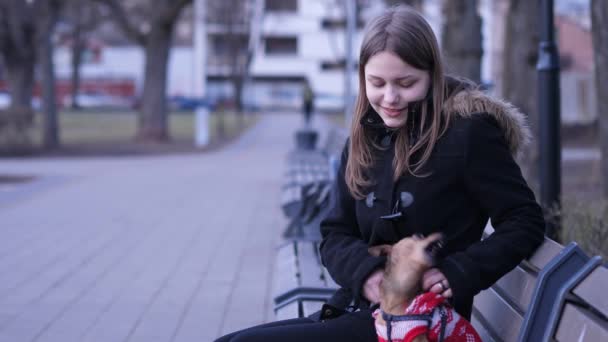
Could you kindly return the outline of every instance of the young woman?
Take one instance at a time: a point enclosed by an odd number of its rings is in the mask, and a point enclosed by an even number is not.
[[[544,222],[541,210],[525,181],[513,157],[530,136],[523,115],[511,105],[483,94],[469,82],[446,76],[437,41],[430,27],[421,15],[409,7],[400,6],[389,9],[370,23],[363,40],[359,60],[359,91],[349,140],[343,151],[332,211],[321,225],[322,236],[321,254],[324,265],[341,288],[329,303],[339,308],[350,306],[350,310],[336,318],[318,320],[307,318],[276,322],[248,329],[223,337],[218,341],[377,341],[370,309],[379,301],[383,267],[387,257],[371,255],[367,248],[385,244],[393,244],[405,237],[441,232],[444,237],[438,265],[424,274],[422,281],[423,290],[438,293],[449,298],[456,311],[466,318],[470,318],[473,296],[491,285],[534,251],[544,239]],[[489,238],[479,241],[489,218],[495,231]]]

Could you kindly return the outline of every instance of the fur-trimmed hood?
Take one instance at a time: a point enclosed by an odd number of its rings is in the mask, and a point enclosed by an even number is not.
[[[457,114],[463,117],[470,117],[473,115],[486,113],[494,117],[502,129],[510,150],[513,155],[517,155],[531,140],[532,135],[526,117],[521,111],[511,104],[503,100],[484,94],[481,90],[462,90],[452,97],[444,106],[444,110]]]

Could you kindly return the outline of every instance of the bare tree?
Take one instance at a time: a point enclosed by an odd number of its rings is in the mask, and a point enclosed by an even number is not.
[[[224,58],[223,66],[226,67],[229,79],[233,87],[234,101],[237,113],[239,113],[242,121],[244,108],[243,97],[245,82],[249,75],[249,71],[253,58],[259,37],[256,37],[258,30],[254,30],[254,25],[258,25],[261,23],[255,21],[261,21],[261,11],[256,12],[256,6],[260,5],[259,0],[213,0],[208,3],[207,20],[210,24],[219,25],[221,33],[216,36],[216,47],[220,48],[218,57]],[[223,127],[220,127],[220,135],[222,135]]]
[[[413,7],[420,11],[422,10],[424,0],[384,0],[387,5],[388,6],[392,6],[401,4],[405,4]]]
[[[595,76],[596,83],[597,105],[600,136],[600,147],[602,152],[601,171],[603,183],[603,193],[605,198],[608,198],[608,101],[608,97],[604,94],[608,87],[608,2],[604,0],[591,0],[591,7],[592,33],[592,38],[594,50]]]
[[[59,10],[64,3],[60,0],[36,0],[36,6],[38,27],[36,37],[38,48],[40,73],[41,77],[42,101],[44,116],[43,141],[43,146],[48,149],[52,149],[58,147],[60,143],[59,136],[59,129],[56,100],[55,83],[55,70],[53,60],[54,49],[52,41],[52,36],[57,19]]]
[[[463,76],[479,83],[481,80],[482,35],[481,30],[482,21],[478,13],[478,0],[452,0],[450,1],[444,1],[442,8],[444,19],[444,23],[442,29],[442,48],[449,71],[460,76]]]
[[[518,0],[510,0],[507,16],[506,25],[504,54],[502,96],[518,107],[527,115],[534,137],[538,137],[538,132],[537,93],[537,78],[536,65],[538,56],[539,28],[538,24],[539,18],[539,10],[538,1]],[[522,168],[525,175],[532,188],[538,192],[538,146],[535,140],[523,151],[522,162]]]
[[[23,113],[23,115],[31,115],[32,88],[34,83],[34,67],[37,58],[39,63],[42,88],[42,100],[44,116],[43,141],[43,146],[50,149],[59,146],[59,130],[55,94],[55,78],[53,60],[53,45],[51,41],[57,18],[57,13],[63,2],[59,0],[37,0],[31,1],[5,0],[0,3],[4,16],[0,18],[0,50],[7,68],[7,76],[11,98],[11,107],[15,113]]]
[[[103,11],[100,5],[90,0],[68,0],[68,3],[63,14],[65,18],[72,26],[71,49],[71,98],[70,105],[72,109],[76,109],[80,108],[77,95],[79,91],[81,78],[80,73],[81,67],[83,60],[83,53],[87,47],[87,39],[88,33],[94,30],[104,21],[108,19],[107,13]]]
[[[9,92],[11,96],[11,106],[16,107],[24,107],[31,108],[32,91],[34,80],[35,54],[35,39],[36,25],[33,8],[32,4],[25,1],[15,0],[0,0],[0,19],[0,52],[4,62]]]
[[[133,0],[129,1],[109,0],[94,0],[107,6],[113,14],[113,18],[131,40],[142,46],[145,51],[144,85],[136,139],[142,141],[165,141],[169,139],[166,99],[167,75],[167,68],[174,27],[179,16],[184,7],[190,4],[193,0]]]

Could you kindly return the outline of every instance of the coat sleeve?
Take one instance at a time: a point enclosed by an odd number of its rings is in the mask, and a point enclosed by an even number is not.
[[[490,219],[495,231],[490,237],[474,244],[464,251],[452,254],[443,260],[439,267],[448,280],[452,289],[455,303],[471,298],[482,290],[487,288],[515,267],[524,259],[530,256],[543,241],[545,224],[541,209],[522,175],[519,167],[511,155],[504,136],[495,119],[489,115],[476,115],[472,120],[468,136],[466,162],[464,173],[466,189]]]
[[[320,224],[322,239],[320,250],[322,261],[332,277],[340,286],[351,290],[356,301],[362,298],[362,289],[364,282],[373,271],[384,266],[386,258],[371,256],[368,252],[368,246],[361,234],[357,222],[355,208],[355,200],[350,193],[345,182],[345,170],[348,157],[348,140],[342,153],[339,171],[332,192],[332,207],[328,215]]]

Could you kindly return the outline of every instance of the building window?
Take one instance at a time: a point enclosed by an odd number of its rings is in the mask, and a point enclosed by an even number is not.
[[[346,22],[344,18],[325,18],[321,19],[321,27],[326,30],[346,29],[345,28],[346,26]],[[357,21],[357,29],[361,29],[365,27],[365,23],[360,17]]]
[[[344,58],[336,61],[322,61],[321,64],[321,70],[325,71],[336,70],[344,70],[345,66],[345,62]]]
[[[265,3],[265,10],[271,12],[297,12],[297,0],[266,0]]]
[[[326,71],[343,71],[346,66],[346,62],[344,58],[332,61],[322,61],[320,65],[321,70]],[[359,62],[355,61],[353,67],[353,71],[359,70],[358,69],[358,63]]]
[[[297,55],[297,37],[267,37],[265,40],[265,53],[268,55]]]
[[[248,45],[248,36],[241,34],[225,34],[223,35],[209,35],[210,44],[215,55],[224,57],[231,56],[235,54],[246,54]]]

